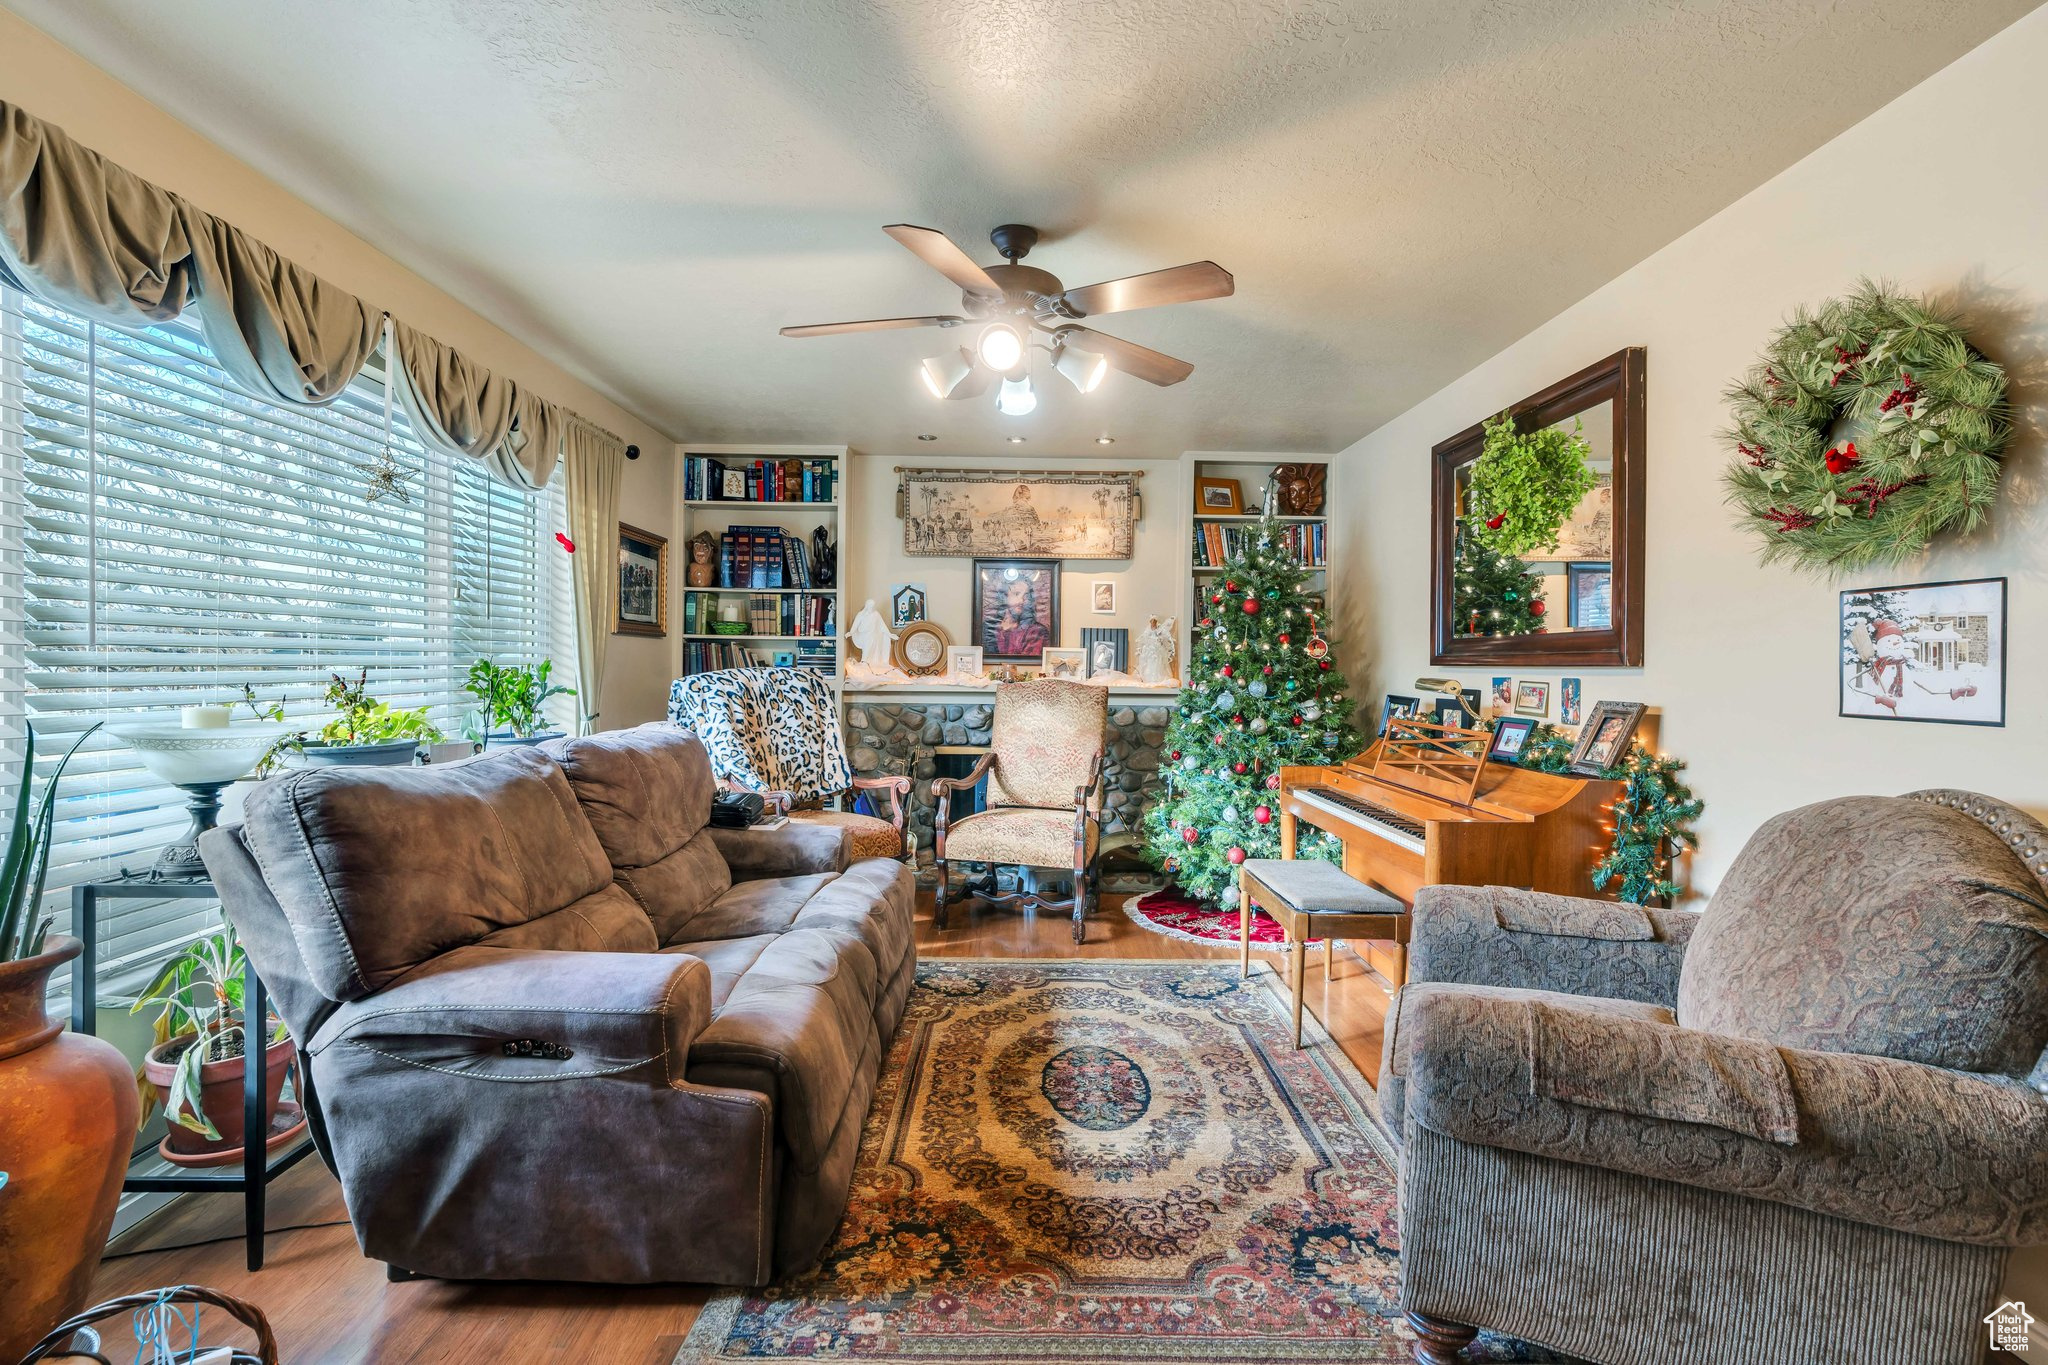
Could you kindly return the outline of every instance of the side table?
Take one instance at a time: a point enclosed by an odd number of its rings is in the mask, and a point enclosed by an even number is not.
[[[266,1090],[267,1049],[258,1045],[245,1052],[244,1133],[259,1138],[245,1141],[240,1169],[170,1175],[130,1175],[124,1180],[123,1191],[243,1194],[247,1266],[252,1271],[261,1270],[264,1258],[266,1184],[313,1151],[310,1121],[314,1104],[310,1068],[302,1061],[297,1070],[299,1101],[309,1116],[307,1132],[275,1155],[268,1153],[263,1113]],[[218,899],[214,884],[204,878],[154,880],[145,875],[125,875],[116,879],[73,886],[71,933],[83,943],[83,950],[72,966],[72,1031],[91,1036],[96,1023],[97,912],[102,899]],[[268,1010],[266,989],[245,953],[243,974],[245,1018],[266,1019]]]

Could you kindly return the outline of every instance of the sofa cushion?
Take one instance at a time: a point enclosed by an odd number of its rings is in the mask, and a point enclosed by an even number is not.
[[[692,734],[663,722],[551,742],[541,748],[560,762],[620,884],[640,904],[662,942],[678,935],[731,884],[730,872],[706,826],[715,786],[704,745]]]
[[[835,878],[831,873],[818,873],[796,876],[755,878],[732,884],[688,924],[686,932],[691,941],[715,940],[785,932],[793,925],[806,902]]]
[[[1958,1070],[2026,1077],[2048,1044],[2048,894],[2005,837],[2024,816],[1985,798],[1948,793],[1954,802],[1856,796],[1819,803],[1775,817],[1757,831],[1731,867],[1690,942],[1680,982],[1677,1022],[1688,1028],[1759,1039],[1784,1047],[1885,1056]]]
[[[643,939],[629,943],[610,864],[557,762],[534,749],[513,749],[469,763],[412,768],[313,768],[255,786],[245,804],[243,839],[287,918],[313,983],[332,1000],[357,1000],[441,953],[567,909],[577,913],[570,923],[598,925],[608,945],[637,949],[653,946]]]

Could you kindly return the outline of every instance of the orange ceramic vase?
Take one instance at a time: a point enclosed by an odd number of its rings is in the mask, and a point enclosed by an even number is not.
[[[7,1174],[0,1192],[0,1347],[0,1361],[16,1361],[50,1329],[83,1308],[112,1223],[139,1118],[139,1102],[132,1072],[119,1050],[103,1040],[68,1033],[45,1013],[45,988],[52,970],[81,953],[78,940],[59,936],[39,956],[0,964],[0,1170]]]

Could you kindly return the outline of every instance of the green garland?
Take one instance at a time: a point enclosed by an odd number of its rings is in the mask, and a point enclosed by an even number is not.
[[[1757,364],[1726,393],[1734,424],[1720,435],[1735,456],[1723,478],[1728,500],[1762,541],[1763,562],[1785,559],[1805,568],[1848,571],[1917,557],[1937,535],[1979,526],[1995,497],[2002,452],[2011,430],[2004,370],[1971,348],[1952,319],[1927,304],[1866,280],[1846,299],[1829,300],[1816,311],[1801,309],[1773,337]]]
[[[1556,550],[1561,527],[1598,480],[1586,460],[1590,450],[1576,418],[1571,433],[1556,425],[1520,433],[1508,412],[1484,423],[1484,445],[1473,466],[1467,491],[1466,527],[1477,541],[1501,555],[1518,558],[1539,549]]]
[[[1677,776],[1685,766],[1683,760],[1658,756],[1636,741],[1622,762],[1606,770],[1601,776],[1625,784],[1613,806],[1613,839],[1591,877],[1595,888],[1604,890],[1611,881],[1620,879],[1619,899],[1639,904],[1673,899],[1682,889],[1668,874],[1679,851],[1697,848],[1696,824],[1705,806]],[[1559,774],[1567,770],[1575,737],[1548,725],[1537,725],[1519,753],[1518,766]]]

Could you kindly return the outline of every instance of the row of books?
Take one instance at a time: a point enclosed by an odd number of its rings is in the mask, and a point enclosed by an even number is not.
[[[1217,567],[1248,549],[1257,530],[1256,525],[1227,525],[1214,522],[1203,522],[1195,525],[1193,541],[1194,563],[1195,567]],[[1280,542],[1298,562],[1308,567],[1323,567],[1326,563],[1326,527],[1322,522],[1289,524],[1279,530]]]
[[[804,668],[830,675],[837,672],[836,642],[827,638],[799,641],[795,650],[762,651],[742,644],[719,642],[685,642],[683,671],[688,675],[734,668],[748,668],[766,665]]]
[[[685,498],[694,501],[714,500],[764,502],[831,502],[836,498],[836,463],[827,459],[762,459],[728,462],[705,456],[688,456],[685,463]]]
[[[773,526],[737,526],[728,527],[720,537],[717,567],[718,586],[732,588],[799,588],[813,586],[810,545],[802,536],[788,534]]]
[[[836,598],[829,593],[788,595],[750,592],[746,597],[744,618],[748,632],[757,635],[822,636],[829,638],[836,634]],[[726,606],[736,604],[738,593],[703,590],[685,591],[682,617],[684,634],[713,634]]]

